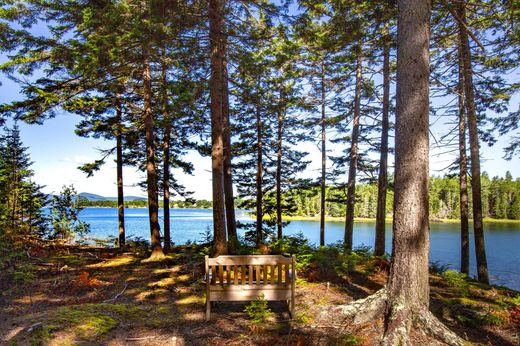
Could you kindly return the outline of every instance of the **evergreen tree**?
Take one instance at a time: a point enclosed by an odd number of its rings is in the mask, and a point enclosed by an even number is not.
[[[79,237],[78,242],[84,242],[85,235],[90,232],[90,225],[87,223],[79,219],[79,214],[84,208],[80,197],[77,193],[74,187],[71,185],[69,186],[63,186],[62,191],[57,195],[53,196],[50,205],[51,210],[50,221],[52,229],[50,237],[60,239],[69,242],[75,239],[73,237]]]
[[[28,148],[23,146],[18,125],[15,123],[12,128],[5,128],[3,133],[0,138],[0,223],[6,235],[13,236],[42,236],[46,230],[46,218],[42,210],[46,203],[46,197],[41,191],[42,187],[34,183],[32,180],[34,173],[31,168],[32,162],[29,156]]]

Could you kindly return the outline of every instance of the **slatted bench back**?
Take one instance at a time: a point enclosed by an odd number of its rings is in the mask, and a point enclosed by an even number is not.
[[[246,301],[255,300],[261,295],[267,300],[284,300],[289,303],[290,313],[294,318],[295,304],[295,283],[296,279],[295,262],[295,256],[289,257],[278,255],[252,255],[248,256],[219,256],[215,258],[205,257],[206,295],[206,320],[210,320],[211,302],[220,301]]]
[[[252,255],[248,256],[219,256],[215,258],[206,258],[206,272],[211,274],[209,278],[211,285],[228,286],[248,285],[253,286],[276,285],[281,288],[281,286],[285,286],[289,287],[294,276],[295,264],[294,258],[278,255]]]

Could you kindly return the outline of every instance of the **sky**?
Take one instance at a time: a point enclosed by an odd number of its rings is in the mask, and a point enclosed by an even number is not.
[[[44,186],[43,191],[47,193],[58,193],[64,185],[73,184],[78,192],[87,192],[109,197],[117,195],[115,161],[108,160],[104,167],[92,177],[88,178],[76,167],[100,158],[99,149],[106,149],[115,146],[114,141],[79,137],[74,133],[75,125],[79,122],[80,116],[62,113],[48,120],[42,125],[30,125],[19,123],[23,143],[27,147],[33,163],[34,181]],[[191,161],[195,168],[192,176],[179,172],[174,172],[178,181],[186,186],[187,191],[194,191],[193,198],[211,200],[211,166],[210,157],[201,157],[196,151],[189,151],[185,159]],[[503,160],[503,147],[508,144],[509,135],[498,137],[498,141],[492,148],[483,143],[481,148],[482,170],[492,176],[503,176],[509,170],[514,178],[520,177],[520,158],[517,157],[510,161]],[[430,151],[430,175],[443,175],[447,172],[443,169],[455,159],[455,153],[444,154],[446,147],[441,146]],[[125,196],[144,196],[147,194],[136,184],[145,178],[144,174],[133,167],[124,167]],[[318,178],[321,165],[321,155],[317,146],[311,143],[303,143],[298,149],[309,152],[308,159],[312,162],[301,176],[307,178]],[[0,103],[22,99],[17,85],[0,74]],[[442,119],[431,118],[431,139],[433,149],[436,140],[449,129]],[[517,107],[520,103],[520,95],[515,95],[511,101],[511,107]],[[345,148],[335,146],[334,152],[338,153]],[[0,63],[5,62],[7,57],[0,55]],[[12,125],[12,121],[8,121],[8,125]],[[518,74],[513,78],[519,78]]]

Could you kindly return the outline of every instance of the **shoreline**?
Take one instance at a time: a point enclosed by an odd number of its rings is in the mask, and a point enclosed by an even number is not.
[[[320,220],[319,215],[318,217],[310,216],[283,216],[283,221],[312,221],[319,222]],[[483,221],[485,223],[511,223],[520,224],[520,220],[508,219],[502,219],[484,218]],[[430,219],[429,222],[438,224],[447,223],[460,223],[460,219]],[[345,222],[345,217],[325,217],[325,222]],[[356,222],[360,222],[375,223],[376,219],[374,218],[355,218],[354,221]],[[391,218],[386,218],[384,223],[392,223],[393,219]],[[469,219],[469,224],[473,223],[473,219]]]
[[[283,221],[308,221],[319,222],[321,217],[317,216],[291,216],[283,215]],[[484,218],[483,221],[485,223],[505,224],[509,223],[516,224],[520,224],[520,220],[510,219],[502,219]],[[460,223],[460,219],[430,219],[430,223],[440,224],[445,223]],[[345,221],[345,216],[337,217],[326,216],[325,219],[326,222],[330,222],[341,223]],[[359,222],[375,223],[376,219],[374,218],[355,218],[354,221]],[[98,208],[107,209],[117,209],[117,207],[99,206],[85,206],[84,209]],[[188,209],[207,210],[211,210],[211,208],[199,208],[195,207],[189,208],[181,208],[173,207],[169,209],[177,210]],[[147,209],[147,207],[135,206],[128,206],[124,209]],[[386,218],[385,223],[392,223],[392,218]],[[473,223],[472,219],[469,219],[469,223]],[[264,219],[269,220],[269,215]],[[158,208],[162,210],[162,207]]]

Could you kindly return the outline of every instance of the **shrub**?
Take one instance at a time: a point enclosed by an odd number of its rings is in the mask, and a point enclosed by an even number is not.
[[[454,270],[446,270],[442,275],[444,279],[449,286],[454,288],[458,291],[464,296],[466,296],[469,292],[469,283],[468,283],[466,274],[464,274]]]
[[[261,294],[256,300],[252,301],[245,307],[244,311],[248,316],[253,324],[258,326],[263,323],[273,315],[272,311],[268,308],[268,303],[263,294]]]
[[[449,264],[442,264],[438,261],[432,261],[434,262],[430,262],[429,268],[429,272],[433,274],[441,275],[448,270],[449,270],[450,266]]]

